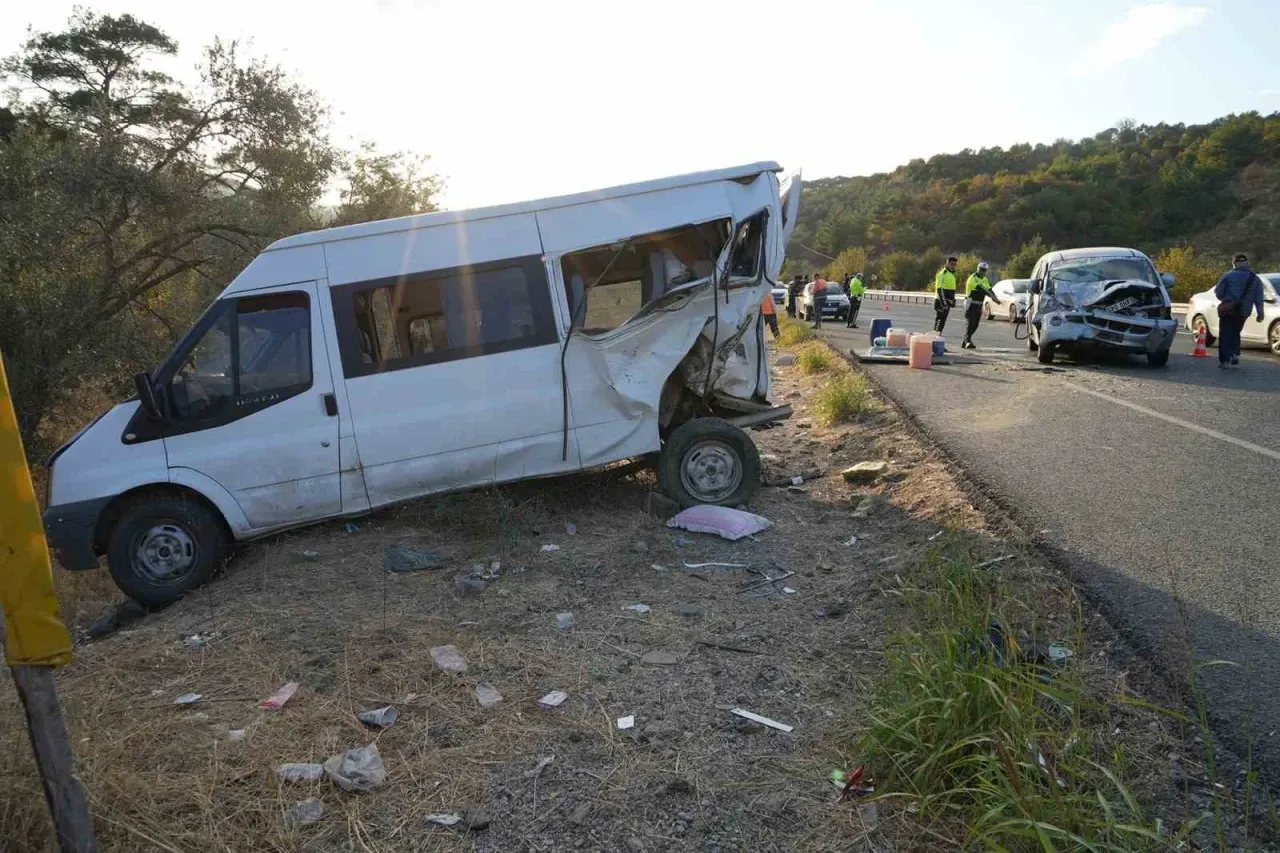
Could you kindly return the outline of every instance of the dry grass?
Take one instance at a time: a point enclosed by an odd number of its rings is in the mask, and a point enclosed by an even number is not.
[[[780,330],[779,339],[780,345],[784,347],[792,347],[798,344],[817,339],[816,332],[809,326],[782,313],[779,317]]]
[[[836,366],[838,358],[824,342],[813,342],[806,345],[796,352],[796,366],[802,374],[809,375],[828,372]]]
[[[817,390],[813,399],[813,409],[816,422],[824,426],[851,421],[859,415],[876,409],[877,405],[870,392],[865,378],[850,372],[841,372]]]

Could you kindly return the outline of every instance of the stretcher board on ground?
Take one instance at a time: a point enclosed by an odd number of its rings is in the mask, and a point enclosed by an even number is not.
[[[867,363],[900,364],[905,365],[909,363],[909,347],[878,347],[874,346],[862,351],[851,349],[850,354],[860,362]],[[945,365],[950,364],[949,358],[935,356],[932,360],[933,365]]]

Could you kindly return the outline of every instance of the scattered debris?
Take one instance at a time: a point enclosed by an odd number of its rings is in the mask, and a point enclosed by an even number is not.
[[[863,461],[843,470],[840,474],[847,483],[862,484],[871,483],[889,472],[889,463],[884,461]]]
[[[279,766],[277,772],[280,778],[289,782],[312,782],[319,781],[325,774],[324,765],[317,763],[287,763]]]
[[[427,551],[402,543],[392,543],[385,546],[384,551],[384,569],[391,573],[407,573],[440,568],[447,564],[448,558],[443,554]]]
[[[557,613],[555,619],[557,628],[563,630],[573,629],[576,625],[576,619],[572,612]]]
[[[345,533],[349,535],[356,533],[359,529],[359,525],[354,522],[349,521],[345,523],[344,528]]]
[[[746,564],[725,562],[710,562],[694,563],[684,562],[685,568],[696,569],[711,567],[726,568],[747,568]]]
[[[817,468],[803,470],[794,474],[783,474],[765,478],[761,481],[767,486],[778,487],[791,485],[796,486],[803,486],[805,482],[819,479],[825,475],[825,470]]]
[[[297,824],[310,824],[318,821],[323,817],[325,810],[323,802],[313,797],[299,802],[286,813],[285,818],[286,823]]]
[[[760,724],[788,733],[792,732],[794,727],[740,708],[732,708],[731,713]]]
[[[975,568],[979,569],[984,568],[1013,559],[1016,555],[1010,554],[987,560],[976,565]]]
[[[795,571],[789,571],[777,577],[770,577],[766,575],[763,580],[750,584],[742,589],[743,593],[760,587],[780,581],[795,575]]]
[[[577,536],[577,529],[575,524],[571,522],[566,523],[566,531],[567,535],[572,536]]]
[[[795,486],[802,486],[804,483],[804,477],[799,475],[791,478],[790,485]]]
[[[682,511],[667,522],[668,527],[688,530],[690,532],[714,534],[731,541],[736,541],[759,532],[770,526],[771,522],[767,519],[754,514],[733,508],[711,505],[698,505]]]
[[[464,574],[457,574],[454,579],[454,585],[457,590],[465,594],[477,594],[485,591],[488,585],[486,581],[480,578]]]
[[[679,662],[679,658],[673,653],[661,651],[651,651],[641,657],[641,663],[652,665],[661,665],[666,666],[675,665]]]
[[[489,708],[498,705],[503,699],[502,694],[495,688],[486,681],[479,681],[476,686],[475,691],[477,699],[480,705],[485,708]]]
[[[441,813],[439,814],[433,814],[426,816],[425,820],[429,823],[444,827],[452,827],[462,822],[462,818],[460,815],[451,813]]]
[[[863,766],[859,766],[847,774],[841,769],[833,770],[830,777],[834,785],[841,789],[841,799],[851,794],[860,796],[874,794],[875,790],[874,786],[869,784],[863,784],[864,770]]]
[[[1052,643],[1046,648],[1047,655],[1051,661],[1058,662],[1063,662],[1073,657],[1074,653],[1072,649],[1066,645],[1061,643]]]
[[[565,691],[555,690],[540,698],[537,703],[541,707],[548,709],[558,707],[566,700],[568,695]]]
[[[466,673],[468,666],[466,662],[455,646],[449,645],[434,647],[430,650],[430,654],[437,667],[443,671],[455,674]]]
[[[545,553],[550,552],[555,552],[560,550],[560,546],[557,544],[549,544],[551,543],[542,545],[540,550]]]
[[[226,739],[231,742],[236,742],[243,741],[247,736],[247,731],[244,729],[229,729],[226,734]]]
[[[944,534],[945,530],[939,530],[929,537],[927,541],[932,542],[936,540]]]
[[[198,633],[182,638],[181,644],[184,648],[191,649],[197,649],[205,647],[215,639],[221,636],[221,632],[217,631]]]
[[[352,749],[330,757],[324,764],[325,772],[342,790],[353,793],[367,792],[380,785],[386,780],[386,770],[375,743],[365,747]]]
[[[849,539],[844,542],[843,545],[848,546],[856,546],[859,541],[859,537],[855,535],[851,535]]]
[[[625,716],[617,717],[616,723],[618,730],[624,730],[633,728],[635,724],[635,719],[634,715],[629,715]]]
[[[549,755],[540,759],[537,764],[533,769],[524,772],[525,778],[535,778],[541,775],[542,771],[548,766],[554,762],[554,755]]]
[[[651,608],[648,604],[638,603],[637,604],[627,605],[620,608],[624,611],[631,611],[640,614],[646,614],[651,612]]]
[[[796,594],[797,590],[793,588],[789,587],[784,587],[783,590],[784,594]]]
[[[193,704],[202,698],[202,694],[194,693],[187,693],[181,695],[174,700],[175,705],[183,706]]]
[[[358,716],[359,720],[366,725],[373,727],[383,728],[387,728],[394,724],[398,718],[398,712],[393,706],[385,706],[385,707],[361,712]]]
[[[278,689],[275,693],[259,702],[259,707],[269,710],[278,710],[284,706],[295,694],[299,686],[298,682],[287,682]]]
[[[321,555],[319,551],[311,550],[303,550],[299,555],[306,561],[313,561],[318,560]]]

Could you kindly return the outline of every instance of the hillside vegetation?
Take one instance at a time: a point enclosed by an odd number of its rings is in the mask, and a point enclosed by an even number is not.
[[[1024,274],[1044,247],[1127,244],[1155,256],[1168,248],[1182,251],[1164,260],[1181,265],[1179,292],[1224,268],[1227,253],[1244,250],[1258,260],[1280,261],[1280,114],[1246,113],[1199,125],[1167,124],[1141,126],[1125,122],[1084,140],[963,151],[914,160],[890,173],[864,177],[820,179],[807,184],[788,255],[797,271],[810,271],[825,263],[822,254],[846,261],[828,266],[827,274],[842,274],[857,265],[884,271],[881,278],[906,287],[923,285],[944,252],[969,253],[1007,267],[1003,275]]]

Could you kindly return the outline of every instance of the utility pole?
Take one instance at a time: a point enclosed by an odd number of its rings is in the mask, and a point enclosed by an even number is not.
[[[29,734],[54,827],[60,853],[97,853],[98,848],[85,795],[75,771],[68,735],[52,673],[54,667],[70,662],[72,655],[70,637],[60,618],[48,547],[18,428],[3,363],[0,357],[0,604],[5,632],[4,650],[26,717]]]

